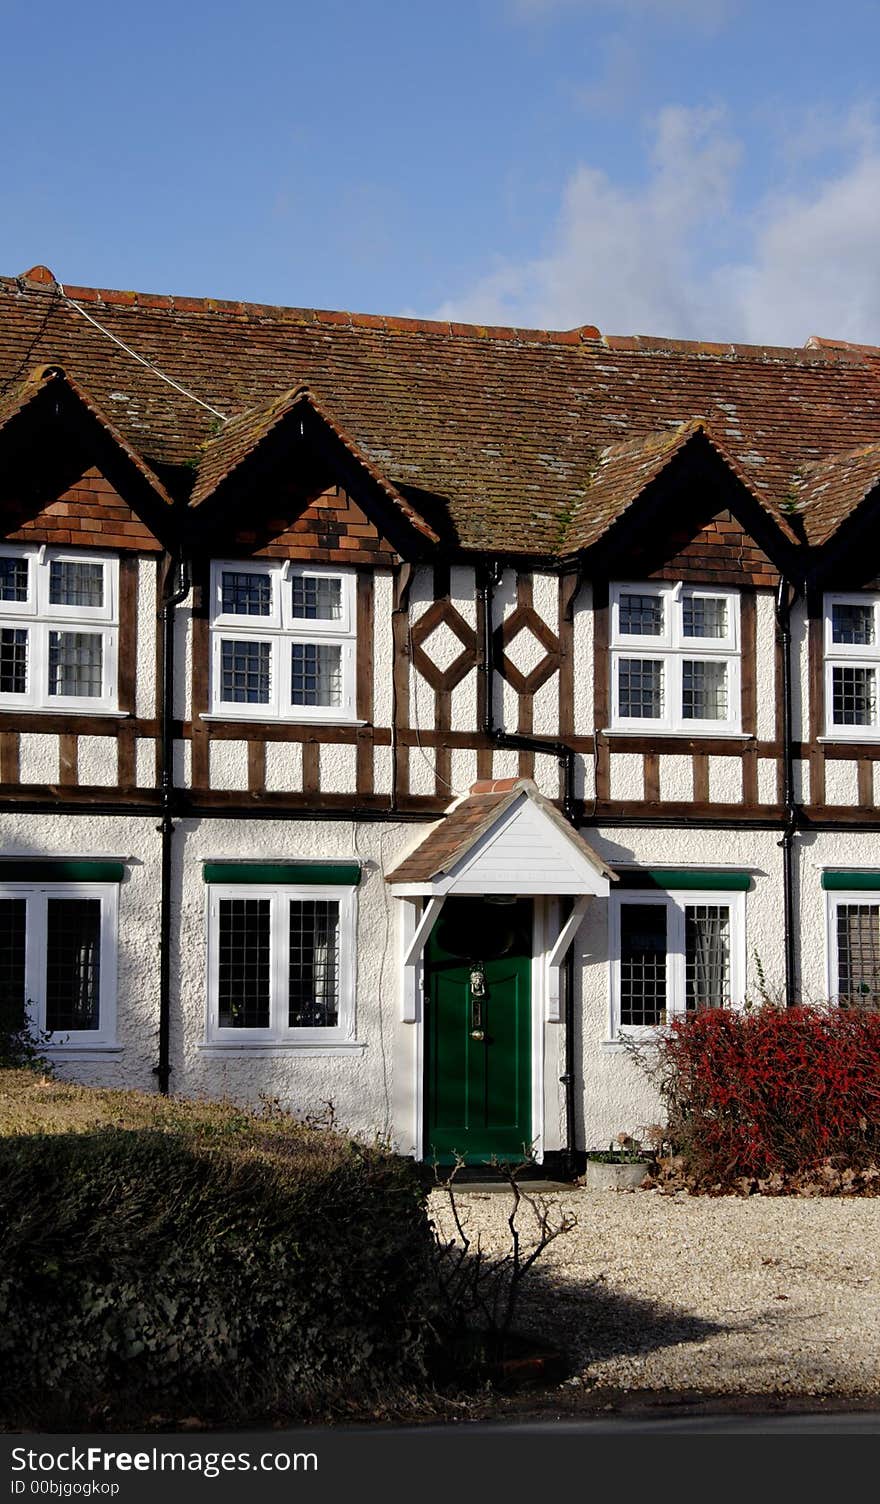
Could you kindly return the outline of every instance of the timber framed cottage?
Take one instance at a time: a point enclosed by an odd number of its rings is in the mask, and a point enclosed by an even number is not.
[[[659,1109],[623,1044],[698,1006],[739,1005],[762,986],[780,996],[876,1005],[880,987],[880,351],[824,340],[782,350],[470,326],[66,287],[42,266],[0,282],[0,978],[6,1002],[26,1003],[64,1073],[85,1082],[279,1101],[299,1113],[329,1101],[348,1130],[388,1135],[402,1153],[432,1159],[522,1154],[571,1168],[580,1152],[653,1120]]]

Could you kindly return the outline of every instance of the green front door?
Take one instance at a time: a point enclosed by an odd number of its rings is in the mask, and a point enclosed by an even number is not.
[[[425,987],[426,1009],[426,1159],[448,1165],[459,1155],[468,1163],[480,1163],[494,1157],[518,1162],[531,1145],[531,1022],[530,993],[532,909],[531,900],[448,899],[427,945]]]

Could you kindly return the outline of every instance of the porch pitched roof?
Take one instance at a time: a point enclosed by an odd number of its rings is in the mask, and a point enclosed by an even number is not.
[[[515,863],[516,883],[521,893],[604,893],[617,876],[528,778],[477,781],[467,795],[452,805],[444,817],[385,879],[396,889],[428,893],[457,891],[456,879],[471,869],[481,847],[510,827],[517,805],[521,805],[520,818],[529,810],[524,829],[525,839],[549,859],[524,868]],[[512,879],[500,877],[498,891],[509,891]],[[483,885],[483,875],[474,870],[477,889]],[[490,882],[485,891],[494,891]]]

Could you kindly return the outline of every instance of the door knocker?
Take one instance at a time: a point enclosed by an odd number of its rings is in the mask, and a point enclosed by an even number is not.
[[[479,1042],[485,1040],[485,1034],[483,1024],[483,1001],[487,994],[487,986],[484,967],[482,963],[478,962],[472,967],[470,974],[469,985],[471,1008],[471,1026],[470,1037],[474,1040]]]

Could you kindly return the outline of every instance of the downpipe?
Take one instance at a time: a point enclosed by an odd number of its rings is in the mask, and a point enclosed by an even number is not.
[[[566,819],[574,825],[578,811],[575,795],[575,751],[563,742],[507,732],[496,725],[494,710],[495,655],[493,626],[494,596],[502,571],[498,564],[487,564],[480,573],[477,585],[482,617],[483,634],[481,665],[483,696],[482,732],[497,748],[541,752],[556,758],[562,772],[563,792],[562,808]],[[564,1173],[573,1178],[578,1168],[575,1141],[576,1117],[574,1015],[574,945],[567,952],[564,963],[564,1072],[559,1079],[565,1094],[566,1142],[563,1154]]]
[[[175,799],[173,767],[173,731],[175,646],[174,641],[175,609],[189,594],[191,579],[188,561],[182,557],[175,560],[169,573],[169,583],[176,577],[178,582],[163,598],[159,613],[162,626],[162,676],[159,791],[162,812],[157,831],[161,837],[161,875],[159,949],[159,1022],[158,1063],[154,1069],[161,1095],[168,1095],[170,1082],[171,913],[171,894]]]
[[[782,668],[782,702],[783,804],[784,826],[782,838],[777,844],[781,848],[783,865],[783,903],[785,998],[787,1007],[795,1006],[797,998],[797,987],[795,945],[794,876],[795,839],[800,820],[800,809],[794,798],[794,750],[792,736],[792,691],[791,609],[800,591],[781,575],[775,603],[776,620],[781,650]]]

